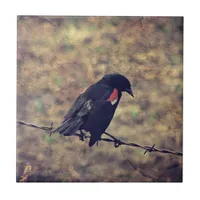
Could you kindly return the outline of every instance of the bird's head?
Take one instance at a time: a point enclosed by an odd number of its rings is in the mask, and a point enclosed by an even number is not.
[[[124,76],[120,74],[114,73],[116,74],[106,74],[103,78],[102,80],[106,82],[109,85],[114,88],[118,89],[119,91],[124,92],[124,91],[131,95],[133,97],[134,97],[131,87],[131,85],[128,79]]]

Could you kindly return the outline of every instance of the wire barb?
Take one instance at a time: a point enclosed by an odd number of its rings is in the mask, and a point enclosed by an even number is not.
[[[155,143],[151,148],[147,149],[144,153],[145,154],[148,152],[152,152],[153,148],[154,150]]]

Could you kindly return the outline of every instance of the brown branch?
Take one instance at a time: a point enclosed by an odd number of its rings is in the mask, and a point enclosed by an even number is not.
[[[119,41],[118,42],[120,43],[122,39],[123,36],[127,30],[137,22],[143,19],[145,17],[141,16],[143,17],[140,17],[133,21],[131,24],[124,28],[124,29],[121,36],[120,37]]]
[[[143,32],[142,32],[144,37],[147,42],[149,46],[150,49],[151,47],[151,46],[150,42],[147,37],[146,35],[146,31],[143,24],[143,20],[140,20],[141,28]],[[143,17],[143,19],[144,19],[144,18]]]
[[[103,133],[111,138],[101,138],[100,140],[102,141],[114,143],[114,147],[116,147],[116,148],[122,145],[130,146],[133,147],[137,147],[145,150],[144,154],[148,152],[155,152],[171,154],[181,156],[183,156],[183,154],[182,152],[178,152],[165,149],[159,149],[155,148],[155,144],[152,146],[146,145],[142,145],[134,143],[131,143],[125,142],[121,140],[106,132]],[[43,130],[48,131],[53,129],[53,123],[52,121],[50,127],[42,126],[38,126],[34,124],[23,122],[25,121],[17,121],[17,124],[20,125],[24,125],[30,127],[37,128]],[[83,140],[87,138],[90,138],[90,136],[82,133],[77,133],[71,136],[77,136],[81,139],[79,140]]]
[[[47,21],[48,22],[55,27],[57,25],[49,19],[43,16],[42,17],[38,16],[35,17],[39,19],[42,21]]]
[[[154,178],[148,174],[147,174],[140,169],[140,168],[136,166],[127,158],[126,157],[122,151],[122,150],[121,148],[121,153],[127,163],[136,171],[140,173],[143,177],[148,178],[152,180],[152,182],[155,182],[155,178]]]

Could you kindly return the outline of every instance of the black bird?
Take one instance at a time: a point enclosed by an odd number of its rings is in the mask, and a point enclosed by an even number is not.
[[[67,114],[66,114],[62,123],[59,127],[52,131],[48,131],[48,133],[52,133],[57,132],[65,136],[74,135],[79,129],[82,133],[84,131],[82,130],[89,131],[91,136],[90,138],[89,145],[90,147],[94,145],[100,139],[102,135],[109,125],[112,119],[123,92],[125,91],[129,94],[134,97],[129,80],[121,74],[107,74],[100,80],[88,88],[81,94],[77,98],[72,106],[69,110]]]

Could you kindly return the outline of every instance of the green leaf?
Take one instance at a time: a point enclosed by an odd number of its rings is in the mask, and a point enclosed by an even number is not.
[[[56,78],[56,83],[59,87],[61,84],[61,79],[58,75]]]
[[[97,28],[96,24],[91,24],[93,25],[88,26],[88,31],[92,32],[93,31]]]
[[[50,137],[50,136],[46,134],[44,140],[45,138],[45,141],[49,144],[51,144],[53,141],[52,137]]]
[[[135,88],[137,87],[137,83],[138,82],[134,81],[132,87]]]
[[[35,104],[36,108],[37,113],[38,112],[41,112],[42,105],[41,100],[37,99],[39,100],[36,100]]]
[[[97,52],[101,53],[105,51],[105,48],[103,46],[100,46],[96,47],[96,52]]]
[[[150,118],[150,119],[152,122],[156,122],[156,118],[155,115],[151,115]]]
[[[134,110],[132,110],[132,114],[134,118],[137,118],[139,114],[138,111]]]
[[[181,85],[177,85],[175,90],[177,91],[175,92],[180,92],[181,90]]]
[[[150,120],[153,122],[157,122],[155,121],[159,120],[160,116],[159,112],[154,112],[156,113],[152,113],[150,116]]]

